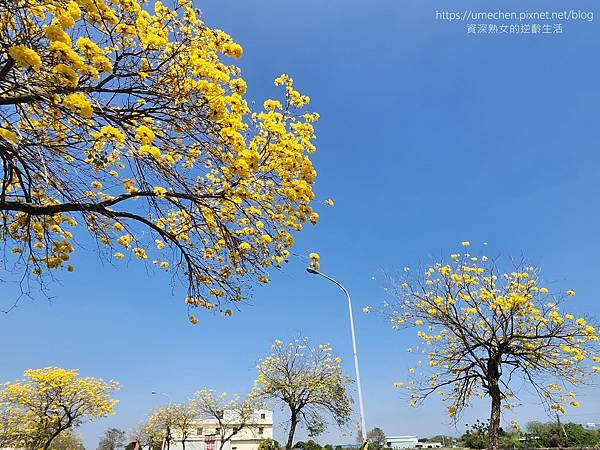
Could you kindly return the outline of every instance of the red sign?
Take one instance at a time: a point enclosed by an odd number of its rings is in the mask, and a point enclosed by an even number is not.
[[[209,441],[205,441],[205,450],[215,450],[215,440],[207,440]]]

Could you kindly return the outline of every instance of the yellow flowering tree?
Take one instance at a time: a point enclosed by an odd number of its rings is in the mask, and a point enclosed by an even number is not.
[[[190,403],[196,417],[202,420],[206,420],[215,421],[216,434],[219,440],[219,450],[222,450],[229,441],[233,438],[235,434],[248,427],[253,418],[255,409],[258,405],[255,398],[251,395],[244,398],[237,396],[229,399],[227,393],[217,393],[213,390],[203,389],[196,392]]]
[[[192,403],[188,401],[180,404],[171,405],[172,425],[173,431],[175,432],[181,442],[182,450],[186,450],[186,444],[193,430],[194,420],[198,417]]]
[[[148,436],[151,442],[160,442],[161,447],[169,450],[171,443],[175,437],[174,434],[176,426],[176,419],[178,407],[174,404],[171,404],[153,411],[149,417],[146,425],[144,428],[144,434]]]
[[[308,222],[317,223],[319,215],[313,209],[315,172],[309,156],[315,149],[313,123],[319,115],[302,111],[310,99],[294,89],[292,79],[284,74],[274,81],[283,91],[282,100],[267,100],[252,112],[245,98],[247,86],[231,59],[240,57],[243,49],[222,31],[206,26],[190,0],[176,0],[170,8],[160,1],[147,4],[145,0],[0,0],[0,86],[0,157],[1,163],[0,214],[0,239],[14,259],[5,265],[22,274],[34,276],[42,283],[55,270],[74,270],[70,262],[77,226],[97,241],[103,255],[115,260],[131,257],[154,264],[186,285],[188,307],[217,308],[229,316],[233,311],[229,305],[243,300],[250,282],[268,283],[268,267],[281,265],[288,257],[294,236]]]
[[[469,242],[463,242],[464,251],[452,254],[448,261],[436,262],[416,273],[405,267],[403,275],[393,279],[388,290],[394,298],[386,304],[393,329],[415,326],[422,345],[417,349],[424,356],[425,364],[419,359],[417,369],[410,368],[411,379],[408,383],[398,382],[397,386],[406,386],[410,393],[410,405],[415,406],[435,392],[448,404],[449,415],[456,420],[474,396],[490,398],[489,449],[497,450],[502,407],[509,408],[517,401],[511,386],[516,380],[536,390],[547,412],[562,413],[567,406],[577,407],[578,403],[569,387],[580,384],[594,371],[600,371],[598,341],[597,330],[585,319],[563,311],[563,303],[576,295],[574,291],[551,291],[541,283],[538,270],[525,263],[511,261],[509,271],[502,272],[499,262],[468,252]]]
[[[105,417],[113,413],[117,401],[111,398],[111,394],[118,389],[118,384],[89,377],[80,377],[77,370],[68,370],[53,367],[42,369],[33,369],[25,371],[23,379],[4,384],[0,390],[0,415],[2,422],[0,444],[10,447],[47,450],[60,435],[86,422]]]
[[[333,355],[331,347],[325,344],[310,348],[307,338],[301,338],[286,344],[277,339],[272,346],[272,353],[259,362],[256,386],[258,398],[271,399],[281,403],[290,413],[290,426],[285,450],[291,450],[296,429],[299,424],[303,424],[311,436],[321,434],[327,426],[323,413],[330,415],[340,427],[347,423],[352,413],[352,399],[348,393],[348,389],[351,379],[343,374],[341,366],[341,359]]]

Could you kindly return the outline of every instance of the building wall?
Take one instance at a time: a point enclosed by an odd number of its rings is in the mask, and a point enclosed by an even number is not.
[[[407,449],[416,448],[419,439],[415,436],[386,436],[386,447],[394,450],[403,449]]]
[[[237,433],[232,436],[231,440],[224,444],[223,450],[258,450],[261,441],[268,438],[273,438],[273,415],[271,411],[265,410],[257,410],[247,425]],[[215,419],[195,421],[191,427],[191,432],[185,443],[185,450],[220,450],[220,432],[217,430],[219,422]],[[183,445],[181,441],[181,437],[174,429],[173,434],[173,438],[170,443],[169,450],[183,450]],[[231,429],[239,425],[232,419],[228,419],[228,415],[225,411],[224,419],[227,424],[227,434],[229,434]],[[166,448],[165,444],[162,448]]]

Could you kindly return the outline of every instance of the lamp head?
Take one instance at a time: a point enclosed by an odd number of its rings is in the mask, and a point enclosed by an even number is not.
[[[311,267],[307,267],[306,270],[308,273],[315,274],[319,274],[319,272],[313,268]]]

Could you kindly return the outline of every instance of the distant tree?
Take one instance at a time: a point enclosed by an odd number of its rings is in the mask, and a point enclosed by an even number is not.
[[[115,428],[110,428],[105,430],[104,434],[99,443],[97,450],[115,450],[125,445],[127,437],[126,432],[122,430]]]
[[[81,437],[77,434],[71,431],[65,431],[58,436],[52,443],[49,450],[85,450]]]
[[[175,428],[175,419],[177,406],[173,405],[168,405],[154,411],[149,418],[146,432],[151,438],[152,445],[153,443],[160,439],[164,444],[165,449],[169,450],[172,441],[174,437],[173,432]]]
[[[444,435],[440,434],[441,435],[436,435],[426,439],[426,442],[441,442],[444,447],[453,445],[457,440],[457,439],[451,436]]]
[[[327,444],[323,446],[323,449],[326,450],[334,450],[334,448],[331,444]]]
[[[219,449],[222,450],[227,442],[228,442],[239,432],[248,426],[253,416],[256,404],[256,400],[251,394],[244,398],[237,396],[229,400],[226,393],[217,394],[215,391],[203,389],[197,392],[191,401],[192,408],[196,416],[202,419],[212,419],[216,421],[217,434],[219,438]]]
[[[301,441],[297,442],[294,446],[294,448],[297,448],[303,450],[322,450],[322,447],[317,443],[313,440],[309,440],[305,442]]]
[[[153,423],[149,420],[140,424],[129,433],[130,439],[135,443],[139,444],[139,447],[143,449],[146,448],[149,450],[162,450],[163,437],[162,436],[162,430],[157,429]]]
[[[540,423],[542,422],[528,422],[526,428],[526,438],[529,446],[542,447],[592,447],[600,444],[600,433],[595,430],[587,430],[581,424],[570,423],[560,424],[556,422]]]
[[[429,362],[421,366],[421,373],[411,368],[415,378],[404,384],[410,394],[410,405],[415,407],[436,391],[447,404],[450,417],[456,422],[473,396],[488,396],[490,401],[490,419],[488,448],[498,450],[501,413],[503,407],[510,405],[514,395],[511,387],[518,379],[535,390],[548,413],[564,413],[567,406],[578,407],[570,388],[582,383],[600,367],[592,362],[600,362],[600,350],[597,330],[585,319],[563,311],[562,302],[576,295],[574,291],[550,292],[540,281],[539,271],[522,261],[509,261],[507,270],[503,272],[498,262],[467,250],[451,255],[447,261],[433,261],[428,267],[412,272],[407,268],[402,276],[392,279],[388,290],[395,298],[388,306],[392,328],[416,327]]]
[[[172,420],[172,427],[179,437],[182,445],[182,449],[185,450],[187,441],[193,428],[193,422],[199,416],[192,402],[189,401],[179,404],[172,405],[171,411],[173,415]]]
[[[259,445],[258,450],[279,450],[280,446],[279,442],[273,439],[269,438],[262,440]]]
[[[477,450],[480,450],[488,446],[489,422],[483,422],[478,419],[475,423],[470,426],[467,423],[467,430],[461,438],[462,444],[466,447]]]
[[[285,345],[281,340],[276,340],[272,347],[272,353],[262,360],[258,366],[257,388],[259,397],[279,401],[290,411],[290,426],[285,450],[291,450],[296,429],[299,423],[304,424],[310,436],[318,435],[326,429],[326,423],[322,413],[328,413],[340,426],[346,424],[350,418],[352,401],[347,391],[351,380],[343,374],[340,363],[341,359],[332,355],[332,348],[326,345],[310,348],[307,338],[302,338]]]
[[[367,438],[369,442],[369,446],[371,446],[371,444],[376,444],[380,446],[381,447],[385,446],[386,437],[384,432],[381,428],[377,427],[372,428],[367,434]]]

